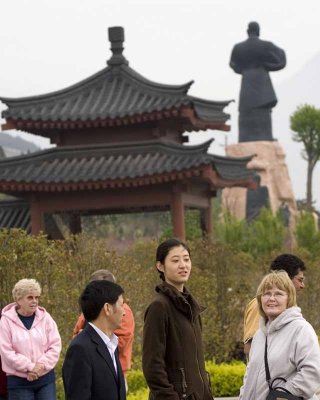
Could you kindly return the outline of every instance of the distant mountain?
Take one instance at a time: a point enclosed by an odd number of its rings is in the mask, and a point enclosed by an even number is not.
[[[0,132],[0,145],[4,152],[6,157],[14,156],[28,153],[40,150],[38,146],[31,142],[23,139],[18,136],[13,136],[9,134],[2,132]]]
[[[273,135],[283,146],[286,153],[289,172],[292,181],[295,194],[297,199],[301,199],[306,197],[306,181],[307,167],[306,163],[301,156],[301,151],[304,146],[292,141],[292,133],[290,129],[290,116],[296,109],[300,105],[307,103],[320,108],[320,51],[295,75],[290,79],[275,87],[278,99],[278,105],[274,108],[273,115]],[[320,175],[320,161],[314,172],[313,184],[313,197],[317,202],[316,207],[320,209],[320,187],[319,183]]]

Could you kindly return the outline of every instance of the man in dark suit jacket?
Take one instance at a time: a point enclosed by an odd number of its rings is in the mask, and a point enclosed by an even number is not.
[[[66,400],[126,400],[125,384],[123,374],[119,360],[117,346],[117,337],[113,334],[114,330],[120,327],[124,312],[123,305],[122,288],[113,282],[105,281],[93,281],[87,285],[79,300],[82,311],[88,323],[83,331],[73,339],[67,351],[62,370]]]

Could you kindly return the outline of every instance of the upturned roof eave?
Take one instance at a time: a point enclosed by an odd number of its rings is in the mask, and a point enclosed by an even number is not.
[[[8,106],[17,106],[21,104],[27,103],[30,105],[44,101],[49,101],[53,98],[58,98],[67,96],[86,89],[86,88],[98,83],[101,80],[105,80],[111,73],[122,74],[126,77],[133,80],[137,84],[139,84],[150,90],[159,91],[165,93],[185,95],[194,81],[190,81],[184,84],[174,85],[158,83],[150,80],[141,75],[130,67],[125,65],[122,65],[118,67],[107,67],[88,77],[72,85],[62,89],[44,94],[24,97],[17,98],[13,98],[2,96],[0,96],[1,101]]]
[[[216,188],[233,187],[238,186],[247,188],[254,187],[253,179],[250,177],[238,179],[228,179],[217,174],[211,164],[203,164],[190,168],[158,174],[146,175],[141,177],[127,178],[121,179],[91,180],[60,182],[30,182],[8,181],[0,180],[0,190],[5,193],[13,193],[18,196],[19,193],[36,192],[52,192],[75,191],[94,190],[117,189],[132,187],[138,187],[154,185],[166,183],[173,183],[177,181],[185,181],[189,179],[199,179],[208,182]]]
[[[15,156],[8,158],[0,159],[0,168],[26,162],[34,162],[52,157],[62,157],[62,158],[71,156],[75,158],[83,156],[88,157],[95,155],[97,153],[107,153],[111,154],[118,153],[128,154],[139,153],[145,154],[151,151],[161,150],[167,152],[172,152],[178,154],[206,154],[210,146],[214,139],[210,139],[200,144],[194,145],[184,145],[164,140],[158,140],[142,141],[138,143],[128,142],[123,142],[108,144],[94,144],[84,145],[62,146],[53,147],[48,149],[42,150],[27,154]]]
[[[35,190],[43,184],[44,190],[49,190],[51,184],[55,187],[71,183],[81,188],[85,182],[106,181],[111,182],[115,180],[126,182],[136,179],[143,184],[144,180],[151,177],[166,176],[169,181],[175,176],[196,176],[199,171],[204,168],[214,169],[222,179],[232,182],[247,180],[251,179],[252,172],[246,169],[247,159],[228,159],[228,157],[216,159],[214,155],[207,153],[211,140],[196,146],[187,146],[161,141],[149,141],[142,144],[121,144],[108,146],[104,145],[78,146],[59,147],[41,151],[28,155],[18,156],[0,161],[0,190],[13,192],[19,188],[23,187],[27,190]]]
[[[126,126],[139,123],[150,122],[167,119],[180,119],[180,124],[184,125],[184,132],[201,131],[205,131],[209,129],[224,131],[230,131],[230,126],[225,123],[230,119],[230,115],[221,111],[218,117],[216,113],[211,116],[198,109],[194,110],[186,97],[184,104],[178,107],[176,106],[169,109],[158,110],[150,112],[144,112],[140,114],[129,115],[127,114],[113,118],[99,119],[66,120],[56,119],[39,120],[39,119],[30,120],[16,119],[8,116],[5,124],[1,124],[2,130],[7,130],[14,129],[33,133],[37,135],[50,137],[49,132],[46,136],[45,132],[52,130],[79,129],[84,129],[92,127],[97,128],[112,128],[118,126]],[[185,123],[188,121],[189,125]]]

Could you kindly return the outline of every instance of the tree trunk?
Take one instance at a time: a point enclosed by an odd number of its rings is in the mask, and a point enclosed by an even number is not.
[[[307,179],[307,187],[306,200],[306,204],[307,210],[312,210],[312,181],[313,175],[314,163],[310,160],[308,160]]]

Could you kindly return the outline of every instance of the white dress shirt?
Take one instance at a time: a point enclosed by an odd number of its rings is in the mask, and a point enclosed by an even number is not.
[[[113,362],[116,373],[118,373],[117,368],[116,360],[115,356],[115,352],[118,346],[118,337],[114,334],[113,333],[110,339],[103,331],[102,331],[96,326],[92,323],[88,322],[101,338],[106,345],[110,355]]]

